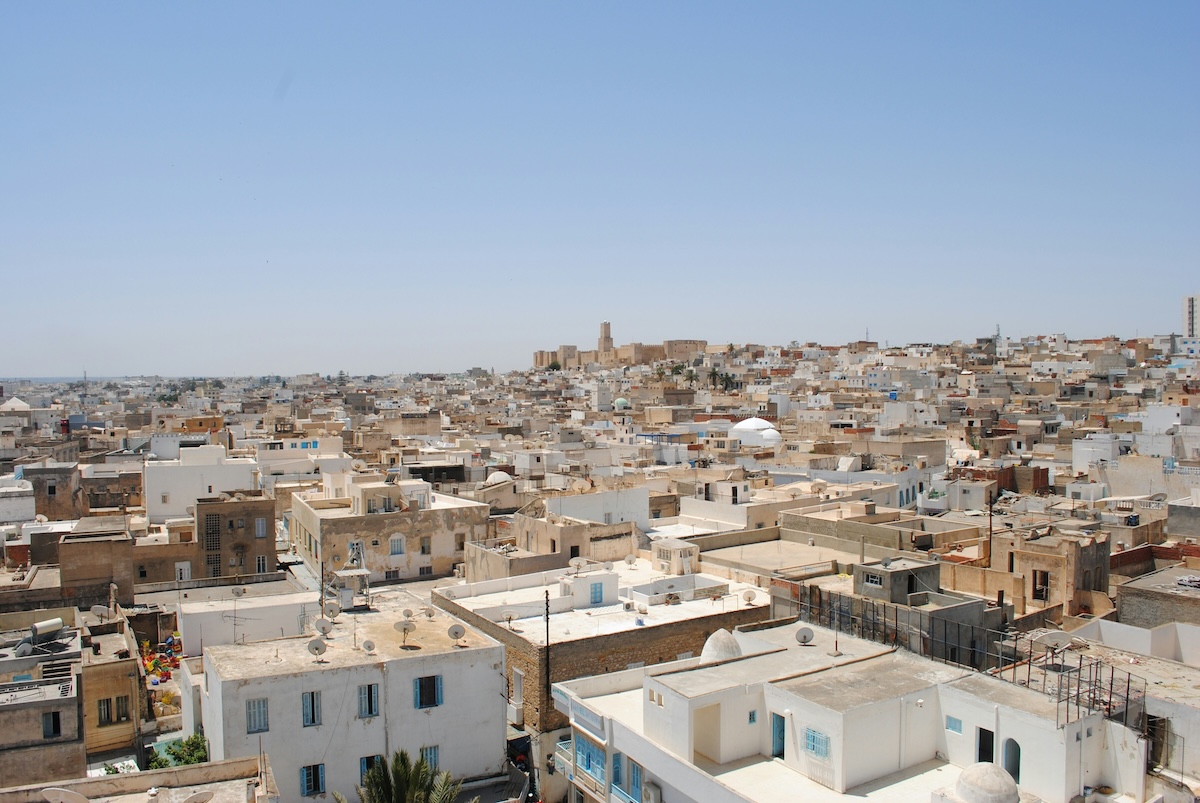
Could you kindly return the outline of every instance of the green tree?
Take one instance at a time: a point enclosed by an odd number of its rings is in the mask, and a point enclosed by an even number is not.
[[[708,378],[714,390],[720,380],[721,375],[718,369],[714,365],[708,373]]]
[[[561,364],[556,360],[551,361],[547,367],[551,371],[557,371],[561,370]]]
[[[685,366],[683,363],[677,363],[672,366],[671,371],[672,375],[678,376],[684,372]]]
[[[202,763],[208,761],[208,750],[205,738],[199,734],[194,734],[185,739],[167,744],[166,755],[157,754],[149,761],[148,769],[156,769]]]
[[[356,791],[361,803],[454,803],[460,791],[462,781],[455,781],[449,772],[439,772],[421,757],[414,763],[406,751],[402,750],[392,754],[389,763],[380,762],[368,769],[361,786],[356,786]],[[332,796],[339,803],[346,803],[347,798],[335,791]],[[478,803],[479,798],[475,797],[471,803]]]
[[[695,370],[691,368],[688,368],[685,373],[684,377],[689,386],[693,386],[697,378],[697,374]]]

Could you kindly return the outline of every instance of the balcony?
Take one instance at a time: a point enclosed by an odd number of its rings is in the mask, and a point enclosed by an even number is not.
[[[570,773],[573,771],[574,759],[573,741],[568,739],[557,743],[554,754],[555,767],[557,772]]]
[[[615,785],[610,787],[611,799],[618,801],[621,803],[641,803],[640,799],[633,796],[628,792]]]

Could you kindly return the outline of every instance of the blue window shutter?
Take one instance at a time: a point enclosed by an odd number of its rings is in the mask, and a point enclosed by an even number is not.
[[[319,781],[318,792],[325,792],[325,768],[323,763],[318,765]]]
[[[306,786],[306,777],[305,768],[301,767],[299,771],[299,778],[301,793],[303,795],[307,795],[309,791]]]
[[[440,706],[443,702],[443,689],[442,676],[437,674],[436,679],[436,705]]]
[[[420,709],[420,683],[419,679],[414,679],[413,684],[413,698],[414,708]]]
[[[367,762],[367,758],[363,757],[365,758],[360,758],[360,784],[365,782],[365,776],[368,769]]]

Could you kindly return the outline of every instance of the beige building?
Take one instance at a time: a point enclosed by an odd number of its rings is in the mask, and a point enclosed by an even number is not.
[[[80,633],[73,630],[52,640],[47,636],[33,636],[39,647],[26,656],[17,656],[19,642],[31,638],[30,626],[36,622],[54,619],[60,614],[71,618],[74,609],[60,609],[0,615],[0,785],[43,783],[81,776],[86,773],[81,655],[82,645]]]
[[[420,480],[385,481],[379,474],[352,475],[343,487],[327,488],[324,495],[294,495],[291,534],[294,549],[315,572],[340,570],[350,558],[352,542],[362,549],[371,582],[451,575],[456,563],[462,562],[465,542],[487,539],[488,505],[432,491],[432,485]]]
[[[1108,592],[1110,547],[1109,536],[1102,532],[1085,532],[1053,525],[1045,525],[1018,531],[994,532],[991,541],[991,568],[1024,577],[1026,602],[1028,608],[1047,608],[1062,604],[1062,614],[1073,616],[1082,612],[1092,613],[1082,608],[1090,604],[1091,591]]]

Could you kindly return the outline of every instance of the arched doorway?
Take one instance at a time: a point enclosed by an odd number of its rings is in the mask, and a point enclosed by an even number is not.
[[[1020,783],[1020,771],[1021,749],[1018,743],[1014,740],[1010,738],[1005,740],[1003,746],[1003,767],[1008,774],[1012,776],[1015,782]]]

